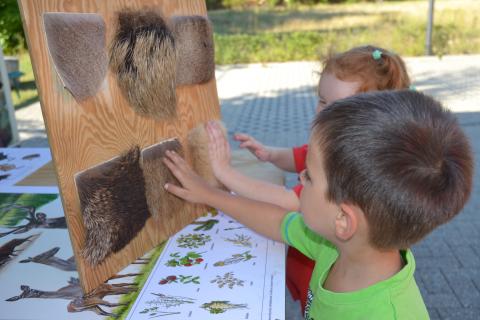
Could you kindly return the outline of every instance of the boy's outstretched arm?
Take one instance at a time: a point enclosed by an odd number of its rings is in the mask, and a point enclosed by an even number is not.
[[[291,172],[296,172],[295,163],[292,150],[291,148],[280,148],[268,146],[265,146],[257,141],[252,137],[246,134],[240,133],[234,135],[234,139],[240,142],[240,148],[246,148],[260,160],[271,163],[277,167],[283,170]]]
[[[242,196],[256,200],[275,204],[291,211],[298,211],[300,205],[298,197],[293,190],[289,190],[282,186],[255,179],[244,175],[230,166],[230,147],[221,130],[215,122],[209,122],[206,126],[207,133],[209,138],[209,155],[213,171],[216,177],[230,190]]]
[[[286,213],[285,209],[272,204],[257,201],[230,194],[222,190],[210,186],[190,168],[188,164],[177,154],[171,151],[167,151],[164,160],[165,165],[169,168],[181,184],[180,186],[168,183],[164,186],[166,190],[179,197],[193,203],[202,203],[218,209],[228,214],[243,224],[255,231],[267,237],[277,241],[283,241],[281,235],[281,223]]]

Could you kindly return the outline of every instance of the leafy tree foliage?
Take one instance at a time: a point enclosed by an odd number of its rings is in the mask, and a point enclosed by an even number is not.
[[[0,42],[6,54],[10,54],[19,52],[26,48],[26,42],[19,10],[18,5],[16,0],[0,0]]]

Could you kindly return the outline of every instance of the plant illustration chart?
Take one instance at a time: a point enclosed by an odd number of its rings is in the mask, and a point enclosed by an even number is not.
[[[170,238],[126,319],[150,319],[159,317],[169,319],[284,319],[285,271],[284,259],[285,255],[284,245],[262,237],[221,212],[213,216],[209,215],[198,219]]]

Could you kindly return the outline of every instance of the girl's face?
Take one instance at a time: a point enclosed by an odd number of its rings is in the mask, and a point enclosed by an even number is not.
[[[339,99],[345,98],[353,95],[357,93],[360,86],[360,82],[348,81],[344,81],[340,80],[332,73],[323,73],[320,79],[318,89],[318,94],[319,98],[318,103],[316,110],[317,114],[319,112],[329,104]]]

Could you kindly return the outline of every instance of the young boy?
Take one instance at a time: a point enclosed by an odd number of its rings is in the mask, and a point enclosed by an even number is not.
[[[409,247],[424,237],[436,227],[450,220],[461,210],[471,191],[473,161],[468,141],[453,115],[434,100],[420,93],[411,91],[384,91],[362,94],[334,102],[318,114],[313,123],[305,169],[301,178],[304,188],[300,197],[300,212],[286,213],[281,207],[236,196],[211,187],[195,174],[177,154],[169,152],[164,161],[183,186],[168,184],[164,187],[174,194],[191,202],[204,203],[220,209],[256,231],[278,241],[284,241],[315,261],[316,265],[311,278],[305,315],[306,319],[428,319],[428,314],[413,276],[415,261]],[[208,129],[210,138],[210,157],[222,156],[224,145],[215,143],[218,130],[210,125]]]
[[[410,87],[410,80],[405,63],[400,56],[383,48],[370,45],[365,45],[352,48],[346,51],[329,56],[324,62],[318,85],[318,101],[316,112],[320,111],[327,105],[335,101],[363,92],[406,89]],[[212,159],[211,165],[215,176],[221,183],[236,194],[256,200],[272,203],[281,206],[290,211],[298,211],[300,207],[300,195],[303,187],[300,183],[290,189],[246,176],[231,166],[229,160],[230,154],[226,153],[224,159]],[[260,161],[267,161],[284,170],[299,173],[305,169],[305,164],[308,148],[307,144],[290,149],[265,146],[246,134],[237,134],[233,137],[240,142],[240,148],[248,148]],[[293,247],[289,247],[286,260],[286,283],[291,296],[295,300],[300,300],[301,308],[305,309],[309,285],[314,266],[314,261],[308,258]]]

